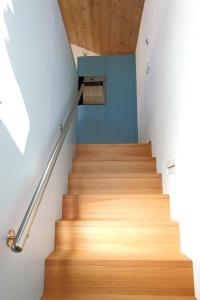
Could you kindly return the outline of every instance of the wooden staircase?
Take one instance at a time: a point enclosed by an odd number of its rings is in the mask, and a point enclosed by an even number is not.
[[[151,155],[151,144],[127,144],[123,145],[77,145],[75,158],[73,164],[72,175],[69,176],[68,195],[64,196],[63,203],[63,217],[56,223],[55,244],[55,251],[46,259],[45,274],[45,287],[43,300],[53,299],[86,300],[194,300],[194,293],[192,261],[181,253],[179,239],[179,229],[178,224],[170,220],[169,197],[162,194],[162,183],[161,176],[156,173],[156,161]]]

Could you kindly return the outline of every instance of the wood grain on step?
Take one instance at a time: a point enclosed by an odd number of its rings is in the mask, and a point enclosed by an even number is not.
[[[75,174],[80,174],[85,175],[90,174],[94,174],[98,173],[100,177],[100,174],[121,174],[146,173],[156,173],[156,163],[155,159],[151,158],[152,159],[144,160],[132,160],[130,161],[126,160],[122,161],[118,160],[116,161],[110,160],[103,162],[105,161],[97,160],[82,160],[74,159],[72,173]]]
[[[138,221],[142,220],[157,221],[170,221],[170,216],[169,197],[162,195],[153,195],[150,198],[148,194],[146,195],[102,195],[68,195],[64,197],[63,204],[63,218],[70,219],[106,219],[131,220]]]
[[[136,145],[120,146],[112,145],[108,146],[102,145],[77,145],[76,150],[76,158],[78,159],[99,160],[131,160],[137,157],[140,157],[151,158],[151,148],[150,144],[134,144]]]
[[[71,244],[71,249],[78,249],[76,250],[86,249],[94,253],[100,253],[109,254],[120,253],[125,256],[130,255],[133,257],[143,258],[150,257],[152,258],[157,256],[162,257],[174,257],[180,252],[179,239],[179,228],[176,222],[149,222],[117,221],[103,220],[99,221],[95,220],[73,221],[59,220],[56,225],[56,238],[55,245],[56,249],[65,249],[65,247],[70,248],[70,242]]]
[[[156,263],[153,261],[137,261],[135,267],[134,264],[129,266],[120,264],[121,265],[105,265],[89,265],[86,260],[84,264],[73,264],[70,260],[68,264],[59,264],[55,265],[51,262],[46,264],[46,273],[45,290],[52,294],[54,293],[62,295],[73,294],[121,294],[128,295],[132,294],[147,295],[183,295],[192,296],[194,292],[193,286],[191,262],[187,261],[161,261],[157,260]]]
[[[96,295],[80,294],[78,295],[69,295],[67,298],[67,300],[194,300],[197,298],[190,296],[166,296],[148,295],[150,296],[144,295],[104,295]],[[40,300],[66,300],[66,296],[61,296],[57,295],[53,296],[49,295],[50,296],[45,296]]]
[[[129,178],[97,178],[87,177],[77,178],[73,178],[73,176],[69,176],[69,183],[68,188],[69,194],[140,194],[149,193],[147,194],[154,193],[152,194],[158,193],[162,193],[162,184],[160,176],[145,177]]]

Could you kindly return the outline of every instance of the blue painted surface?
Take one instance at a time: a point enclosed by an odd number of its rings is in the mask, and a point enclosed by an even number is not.
[[[104,56],[84,56],[78,58],[78,70],[79,76],[92,76],[105,75],[106,73],[106,57]]]
[[[107,66],[107,74],[106,72],[107,80],[107,139],[108,143],[132,143],[130,142],[138,143],[137,112],[136,84],[135,63],[135,57],[132,55],[114,55],[112,56],[107,56],[106,60]]]
[[[106,75],[106,105],[83,105],[78,107],[78,143],[138,143],[137,112],[136,84],[135,59],[135,55],[113,55],[111,56],[107,56],[79,57],[79,76]]]
[[[82,105],[78,106],[78,143],[81,144],[85,144],[96,143],[94,144],[103,143],[107,143],[106,134],[106,106],[104,105]]]

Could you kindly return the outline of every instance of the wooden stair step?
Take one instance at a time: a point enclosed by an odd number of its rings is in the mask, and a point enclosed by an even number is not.
[[[106,144],[100,143],[102,144],[78,144],[76,145],[76,149],[87,148],[88,146],[88,148],[105,147],[113,147],[118,148],[122,147],[139,148],[137,149],[142,148],[146,148],[151,150],[151,143],[120,143],[110,144]]]
[[[159,260],[159,258],[142,260],[130,260],[126,258],[122,259],[118,256],[111,259],[111,255],[107,260],[104,254],[99,259],[91,255],[86,256],[85,253],[79,257],[75,254],[70,255],[62,259],[60,254],[49,257],[46,261],[45,290],[52,294],[54,293],[61,294],[97,294],[122,294],[127,295],[131,294],[148,295],[150,294],[155,295],[193,295],[192,262],[188,259],[183,257],[177,260]]]
[[[98,172],[99,175],[107,173],[112,174],[120,174],[127,173],[125,174],[140,173],[156,173],[156,160],[152,158],[147,159],[149,160],[130,160],[132,161],[124,160],[108,160],[104,162],[105,161],[97,160],[84,160],[74,159],[73,164],[72,173],[75,174],[80,174],[85,175],[90,174],[94,174]]]
[[[101,173],[95,172],[97,173],[88,173],[87,175],[85,174],[74,174],[70,175],[70,178],[85,178],[83,177],[92,178],[127,178],[161,178],[161,174],[151,173],[108,173],[110,172]]]
[[[55,243],[55,249],[46,260],[45,269],[45,291],[42,300],[98,300],[102,299],[111,300],[194,300],[194,289],[192,261],[180,252],[179,227],[177,223],[170,221],[169,202],[169,197],[162,194],[162,182],[160,174],[156,174],[156,160],[151,155],[151,144],[116,144],[102,145],[76,145],[76,156],[73,162],[72,173],[68,182],[68,195],[63,196],[63,219],[56,222]]]
[[[135,253],[132,251],[127,252],[125,256],[123,252],[119,251],[121,250],[111,252],[107,251],[107,252],[101,250],[95,249],[75,249],[75,246],[72,250],[58,249],[55,250],[47,257],[46,262],[48,264],[67,265],[71,264],[76,265],[109,266],[138,266],[142,264],[158,266],[161,262],[162,265],[169,262],[172,264],[176,264],[176,262],[182,262],[187,264],[188,262],[191,266],[191,260],[186,256],[179,251],[172,255],[168,253],[165,257],[149,253],[149,256],[145,256],[141,253]]]
[[[106,294],[98,295],[80,294],[78,295],[70,295],[66,297],[67,296],[62,296],[56,295],[52,297],[51,295],[42,297],[42,299],[40,300],[195,300],[196,298],[192,296],[170,296],[146,295],[104,295]]]
[[[99,160],[119,160],[121,159],[130,160],[134,157],[151,157],[151,145],[149,144],[123,144],[119,145],[113,144],[108,145],[98,144],[84,144],[80,145],[80,144],[76,146],[76,150],[75,154],[76,158],[80,159]]]
[[[69,176],[68,188],[69,194],[143,194],[147,193],[149,194],[162,193],[162,183],[160,175],[155,174],[154,176],[130,178],[126,177],[127,178],[99,178],[85,177],[87,176],[81,177],[77,177],[73,175]]]
[[[170,217],[169,195],[157,194],[151,195],[145,194],[143,195],[65,195],[63,198],[63,218],[66,219],[111,219],[109,220],[115,219],[141,221],[139,220],[162,221],[169,221]]]
[[[56,249],[64,249],[69,250],[74,249],[79,250],[84,249],[89,251],[90,250],[96,253],[112,254],[119,253],[133,257],[145,258],[148,257],[175,257],[180,253],[179,238],[179,228],[177,223],[173,222],[139,222],[127,221],[95,220],[81,220],[73,221],[61,220],[56,223],[56,232],[55,245]]]

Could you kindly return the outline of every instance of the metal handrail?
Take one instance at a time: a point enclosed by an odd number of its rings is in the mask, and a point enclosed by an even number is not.
[[[44,171],[37,187],[30,203],[24,217],[18,230],[16,234],[14,230],[10,230],[8,234],[7,240],[7,244],[11,249],[13,251],[18,253],[22,251],[29,234],[31,227],[40,204],[47,185],[55,165],[57,159],[64,141],[72,120],[74,115],[75,110],[83,92],[84,84],[82,84],[79,90],[76,98],[73,103],[71,110],[63,126],[61,126],[61,132],[56,144]]]

